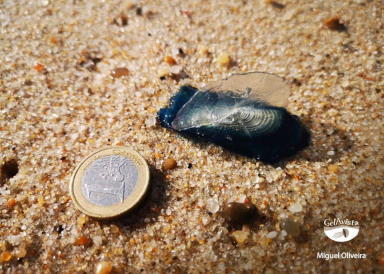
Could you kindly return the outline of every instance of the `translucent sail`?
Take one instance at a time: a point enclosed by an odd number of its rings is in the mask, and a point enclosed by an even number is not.
[[[243,97],[253,100],[261,100],[273,106],[286,107],[288,102],[288,98],[290,94],[290,87],[284,80],[284,79],[274,74],[262,72],[249,72],[251,73],[235,74],[225,79],[219,81],[208,83],[205,89],[217,92],[230,92],[239,93]]]

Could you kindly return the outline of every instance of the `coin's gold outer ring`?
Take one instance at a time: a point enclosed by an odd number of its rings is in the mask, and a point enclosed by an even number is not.
[[[86,215],[97,218],[104,219],[116,217],[127,212],[136,206],[144,196],[149,186],[150,177],[150,173],[148,165],[143,157],[138,152],[126,147],[116,146],[114,147],[106,147],[93,152],[81,161],[74,171],[70,180],[69,191],[72,199],[76,207]],[[98,159],[105,156],[109,156],[110,155],[119,155],[127,158],[134,162],[138,172],[138,178],[135,187],[132,192],[123,202],[109,206],[99,206],[89,201],[84,195],[82,189],[82,181],[84,173],[88,166]]]

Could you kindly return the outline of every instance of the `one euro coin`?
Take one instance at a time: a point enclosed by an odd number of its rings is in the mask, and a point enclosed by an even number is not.
[[[149,167],[145,160],[138,152],[126,147],[107,147],[96,151],[84,158],[75,169],[71,178],[69,188],[72,199],[76,207],[85,214],[92,217],[105,219],[119,216],[133,209],[144,197],[149,185],[150,176]]]

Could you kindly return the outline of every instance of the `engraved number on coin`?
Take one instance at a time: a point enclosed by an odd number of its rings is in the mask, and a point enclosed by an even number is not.
[[[111,155],[109,156],[101,157],[88,166],[84,174],[82,185],[83,194],[85,195],[88,200],[98,205],[107,206],[123,202],[126,198],[133,190],[137,182],[138,172],[134,163],[129,159],[119,155]]]

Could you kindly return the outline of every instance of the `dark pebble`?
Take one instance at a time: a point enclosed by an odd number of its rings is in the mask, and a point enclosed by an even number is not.
[[[244,224],[249,223],[253,220],[257,213],[257,209],[256,206],[251,203],[243,203],[231,202],[225,206],[222,213],[224,218],[230,223],[233,224]]]
[[[19,169],[17,161],[14,159],[7,161],[1,166],[0,173],[0,185],[2,185],[5,181],[5,180],[9,179],[13,177],[18,173]]]
[[[141,7],[137,7],[135,11],[136,13],[136,15],[141,16],[143,15],[143,11]]]

